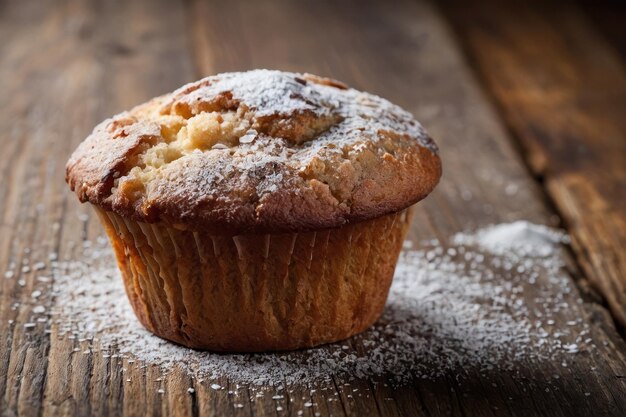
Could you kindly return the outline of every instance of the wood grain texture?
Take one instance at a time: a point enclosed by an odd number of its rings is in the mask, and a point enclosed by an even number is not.
[[[614,49],[621,55],[622,60],[626,60],[626,26],[624,23],[626,20],[626,4],[620,1],[614,0],[602,0],[598,1],[588,0],[580,0],[579,3],[582,11],[589,20],[593,23],[594,29],[603,34],[605,38],[613,49]]]
[[[520,218],[551,224],[554,215],[543,201],[543,190],[531,177],[505,129],[464,62],[443,20],[428,3],[401,0],[393,8],[382,2],[357,3],[268,1],[237,3],[227,1],[178,3],[174,1],[94,2],[62,1],[2,3],[0,18],[0,109],[0,138],[5,157],[0,159],[0,273],[26,259],[44,259],[53,251],[62,259],[78,259],[82,242],[103,235],[97,220],[69,193],[63,181],[63,165],[72,150],[100,119],[200,76],[221,71],[262,67],[321,73],[384,96],[414,112],[441,145],[445,174],[440,186],[419,209],[410,236],[415,242],[436,237],[443,241],[457,231]],[[23,326],[33,318],[31,292],[40,289],[39,303],[49,307],[63,301],[50,298],[49,284],[38,281],[34,272],[16,268],[18,276],[0,282],[0,414],[36,416],[120,415],[279,416],[367,416],[620,415],[626,407],[626,346],[613,327],[608,311],[584,294],[584,302],[577,304],[578,290],[568,296],[572,308],[560,311],[555,319],[560,323],[575,321],[589,325],[596,351],[567,357],[568,367],[561,366],[560,357],[552,361],[521,360],[515,372],[492,371],[486,374],[460,370],[435,379],[415,379],[403,387],[392,387],[385,379],[321,382],[314,393],[306,386],[289,386],[281,400],[272,400],[278,390],[264,386],[264,398],[256,398],[249,387],[239,387],[237,398],[210,388],[212,382],[235,390],[235,383],[226,379],[198,381],[179,369],[164,375],[158,367],[132,367],[126,359],[86,353],[90,343],[60,336],[58,327],[41,323],[29,330]],[[584,282],[573,263],[564,255],[572,281]],[[530,285],[526,290],[531,307],[538,295]],[[520,191],[510,196],[504,189],[513,182]],[[314,407],[304,407],[305,400],[314,402]]]
[[[626,80],[625,62],[576,5],[546,2],[505,5],[500,2],[481,1],[469,8],[462,2],[452,2],[446,7],[472,60],[511,128],[525,149],[528,163],[533,172],[544,180],[549,195],[573,236],[573,247],[585,274],[606,299],[615,318],[622,326],[626,326],[626,200]],[[610,38],[618,39],[620,35],[615,34]],[[598,14],[602,9],[596,4]]]

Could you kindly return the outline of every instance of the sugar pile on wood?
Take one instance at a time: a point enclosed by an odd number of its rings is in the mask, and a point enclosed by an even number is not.
[[[385,313],[372,329],[347,341],[298,352],[286,353],[221,355],[187,349],[153,336],[138,323],[126,299],[122,282],[110,250],[103,242],[88,245],[80,261],[57,262],[53,272],[56,304],[53,310],[53,319],[58,329],[58,336],[90,341],[94,354],[132,358],[137,366],[158,366],[167,371],[179,366],[197,378],[208,379],[227,377],[231,382],[275,385],[322,380],[338,375],[357,378],[384,375],[398,383],[411,378],[430,378],[477,369],[488,373],[493,368],[514,370],[520,361],[562,360],[567,363],[568,355],[590,348],[586,325],[578,322],[558,328],[560,310],[575,309],[581,301],[575,289],[570,288],[567,276],[562,273],[558,245],[566,239],[561,233],[545,227],[522,222],[494,226],[472,233],[455,235],[449,247],[432,241],[417,250],[405,249],[399,260]]]
[[[568,236],[560,232],[544,226],[535,224],[525,221],[517,221],[515,222],[495,225],[482,229],[475,233],[471,234],[460,233],[454,236],[453,242],[462,245],[477,245],[495,254],[513,256],[518,258],[525,257],[534,257],[541,256],[546,257],[552,255],[556,244],[563,243],[569,243]]]

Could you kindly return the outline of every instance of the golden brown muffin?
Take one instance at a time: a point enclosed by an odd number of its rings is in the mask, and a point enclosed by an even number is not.
[[[368,328],[382,312],[402,242],[410,221],[410,207],[434,190],[442,171],[436,145],[409,113],[377,96],[350,89],[336,81],[307,74],[258,70],[207,77],[102,122],[74,152],[67,164],[66,181],[82,200],[94,205],[112,242],[131,303],[142,325],[158,335],[190,347],[222,351],[257,351],[295,349],[343,339]]]

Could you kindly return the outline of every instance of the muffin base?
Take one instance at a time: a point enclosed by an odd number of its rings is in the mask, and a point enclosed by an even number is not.
[[[305,233],[223,236],[201,232],[183,231],[163,225],[136,222],[94,206],[111,241],[130,302],[139,320],[148,330],[161,337],[191,348],[225,352],[251,352],[289,350],[315,346],[344,339],[363,331],[373,324],[383,311],[396,264],[410,221],[412,208],[396,213],[334,229]]]

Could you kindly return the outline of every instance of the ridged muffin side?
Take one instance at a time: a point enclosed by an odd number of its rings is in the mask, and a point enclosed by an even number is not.
[[[339,228],[301,233],[225,236],[202,232],[184,231],[161,224],[135,222],[112,212],[96,208],[113,246],[129,299],[138,318],[145,327],[157,335],[189,347],[215,351],[244,352],[290,350],[342,340],[363,331],[373,324],[383,311],[395,267],[410,221],[412,208]]]

